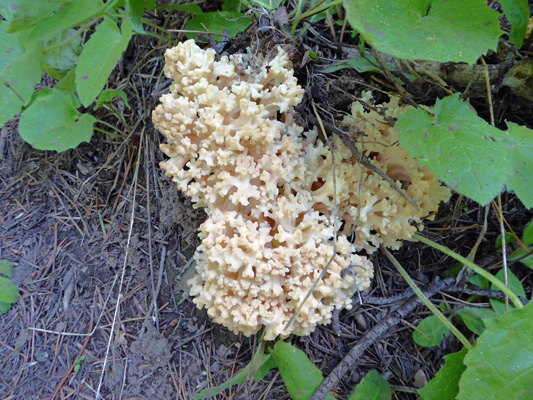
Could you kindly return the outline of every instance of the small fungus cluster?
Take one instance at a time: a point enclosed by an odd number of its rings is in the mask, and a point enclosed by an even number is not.
[[[319,324],[330,323],[334,308],[350,308],[354,293],[368,288],[373,276],[373,265],[359,250],[371,252],[381,245],[397,248],[401,240],[408,239],[416,229],[413,225],[436,210],[440,201],[447,200],[449,193],[429,170],[422,168],[399,147],[397,135],[377,111],[366,112],[359,103],[354,103],[352,116],[343,121],[344,125],[365,133],[364,141],[357,141],[357,147],[378,167],[400,184],[420,208],[419,212],[377,175],[361,166],[339,139],[334,138],[332,150],[320,140],[316,129],[307,132],[295,122],[294,107],[302,101],[303,89],[298,85],[286,52],[279,46],[269,55],[236,54],[216,61],[214,49],[202,50],[190,39],[165,53],[165,75],[174,80],[168,93],[161,97],[161,103],[153,113],[154,124],[168,141],[160,147],[169,159],[160,165],[197,207],[204,207],[209,218],[199,227],[201,243],[195,254],[197,274],[189,283],[195,304],[200,308],[205,307],[211,318],[233,331],[251,335],[264,328],[266,341],[291,334],[308,335]],[[288,323],[298,307],[328,263],[329,267],[289,328]],[[392,117],[401,108],[393,97],[382,111]]]

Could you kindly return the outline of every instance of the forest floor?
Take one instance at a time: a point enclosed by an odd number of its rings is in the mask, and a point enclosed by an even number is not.
[[[61,153],[38,151],[19,138],[16,118],[0,130],[0,257],[15,264],[13,280],[19,289],[19,300],[0,319],[0,397],[4,399],[95,399],[98,392],[106,399],[189,399],[201,389],[225,383],[250,361],[259,338],[236,335],[211,322],[204,310],[198,310],[187,295],[184,282],[193,271],[186,268],[198,243],[197,229],[204,217],[161,171],[157,164],[165,158],[159,150],[161,137],[151,123],[151,112],[169,83],[163,75],[163,53],[168,44],[147,36],[135,36],[108,85],[127,92],[131,110],[116,102],[111,109],[95,110],[95,116],[110,125],[98,125],[107,131],[111,125],[119,137],[96,132],[91,142]],[[416,399],[416,390],[432,378],[442,365],[443,356],[461,348],[452,335],[436,348],[417,347],[412,338],[413,327],[431,313],[423,306],[418,306],[396,325],[371,343],[354,369],[343,377],[335,392],[344,397],[367,372],[373,369],[389,379],[396,399]],[[293,344],[302,349],[326,376],[375,325],[386,318],[395,307],[412,297],[403,279],[385,257],[378,252],[371,256],[377,273],[370,290],[355,297],[353,310],[339,312],[335,326],[319,326],[311,336],[290,338]],[[475,260],[493,272],[501,267],[501,251],[494,246],[500,227],[494,207],[489,207],[485,221],[485,208],[455,193],[433,222],[427,223],[423,234],[467,256],[487,224]],[[296,73],[307,94],[331,109],[345,111],[362,90],[392,92],[396,89],[383,75],[361,75],[348,68],[328,75],[315,72],[314,61],[301,61],[295,61]],[[457,263],[422,244],[409,242],[393,254],[422,288],[429,287],[439,277],[444,279]],[[279,374],[274,371],[262,381],[235,386],[218,395],[219,399],[289,399]],[[338,58],[335,42],[328,27],[317,24],[302,39],[289,44],[305,55],[306,48],[321,56],[321,61]],[[498,124],[508,119],[533,128],[532,114],[522,98],[503,94],[494,93],[493,104]],[[513,194],[502,194],[503,216],[515,232],[521,232],[532,216]],[[442,91],[426,82],[406,87],[416,103],[433,104]],[[469,100],[480,116],[488,119],[489,109],[483,86]],[[467,300],[457,287],[454,292],[439,292],[432,298],[436,303],[459,304]],[[523,283],[528,299],[533,289],[531,271],[518,263],[510,267]],[[163,14],[156,23],[179,28],[184,21]],[[241,49],[255,38],[253,28],[234,44]],[[345,45],[340,58],[348,58],[356,45],[352,43]],[[84,357],[74,372],[71,367],[80,354]],[[498,64],[498,54],[487,57],[488,63]],[[42,86],[51,84],[44,76]],[[185,40],[180,33],[174,40]]]

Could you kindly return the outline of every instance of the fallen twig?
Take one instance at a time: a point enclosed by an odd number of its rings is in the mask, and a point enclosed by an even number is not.
[[[347,372],[354,369],[364,353],[369,346],[374,343],[382,336],[388,332],[410,313],[412,312],[415,307],[421,304],[421,300],[417,297],[413,296],[403,304],[394,309],[390,314],[371,329],[345,356],[341,361],[325,379],[314,393],[310,400],[323,400],[326,396]],[[437,280],[423,293],[429,298],[433,296],[440,291],[445,289],[457,283],[455,277],[451,277],[443,280]]]
[[[397,192],[419,211],[420,209],[416,202],[391,178],[383,171],[371,163],[368,157],[357,150],[353,141],[347,134],[330,123],[322,119],[321,122],[326,130],[338,136],[350,150],[360,163],[365,167],[378,175],[388,183]],[[315,116],[309,113],[307,116],[313,123],[318,124],[319,122]]]
[[[71,365],[68,371],[63,377],[54,391],[48,400],[53,400],[58,395],[60,391],[67,379],[74,369],[76,364],[76,360],[80,358],[85,350],[90,340],[93,327],[93,318],[91,318],[89,324],[88,331],[87,329],[88,334],[82,346],[78,355],[75,360]]]

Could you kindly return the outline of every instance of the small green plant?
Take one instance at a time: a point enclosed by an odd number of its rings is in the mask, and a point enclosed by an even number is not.
[[[73,0],[69,1],[49,0],[36,1],[26,0],[8,0],[0,3],[0,14],[4,19],[0,24],[0,99],[2,103],[0,110],[0,127],[22,110],[19,127],[21,137],[37,149],[63,151],[75,147],[82,142],[90,140],[96,120],[94,116],[80,110],[82,106],[86,108],[98,101],[97,107],[118,95],[125,99],[126,95],[120,91],[102,91],[113,69],[122,55],[134,33],[148,34],[143,27],[142,13],[155,8],[155,0]],[[34,92],[36,86],[41,80],[42,71],[59,81],[54,88],[42,88]],[[89,40],[82,44],[82,36],[91,32]]]
[[[11,276],[11,272],[13,267],[12,263],[6,260],[0,260],[0,314],[4,314],[11,308],[12,304],[16,302],[18,298],[18,290],[16,286],[10,280]]]
[[[74,372],[78,372],[81,367],[81,364],[84,359],[85,359],[85,355],[81,355],[80,357],[75,360],[74,364]]]
[[[252,361],[237,374],[234,378],[220,386],[213,388],[205,389],[193,397],[193,399],[205,399],[215,396],[231,386],[243,383],[248,380],[260,381],[273,369],[278,368],[281,376],[292,399],[297,400],[308,400],[324,379],[321,372],[309,359],[304,352],[284,341],[279,341],[274,345],[267,344],[264,349],[260,345]],[[387,381],[374,371],[370,371],[362,380],[348,400],[361,400],[366,399],[387,400],[391,398],[391,388]],[[324,399],[328,400],[335,400],[330,392]]]

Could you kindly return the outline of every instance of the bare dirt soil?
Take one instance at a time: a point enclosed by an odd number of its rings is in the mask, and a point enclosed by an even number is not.
[[[233,334],[210,321],[205,312],[197,309],[183,291],[190,270],[186,268],[197,244],[196,229],[204,218],[157,167],[163,156],[158,149],[160,138],[151,123],[151,111],[169,83],[162,75],[162,53],[168,45],[152,38],[138,36],[133,41],[110,80],[110,87],[126,90],[132,110],[116,102],[111,109],[95,111],[97,118],[108,123],[97,126],[115,135],[96,132],[91,142],[60,154],[35,150],[18,137],[16,118],[0,130],[0,258],[14,263],[14,281],[19,289],[19,300],[0,319],[0,397],[4,399],[95,399],[98,392],[104,399],[188,399],[199,390],[226,382],[248,363],[257,346],[257,339]],[[430,349],[418,347],[411,338],[413,327],[430,312],[419,305],[396,325],[371,343],[354,369],[344,376],[335,393],[345,396],[369,370],[374,369],[387,378],[395,390],[396,399],[415,399],[417,390],[438,371],[444,355],[460,349],[459,343],[451,336],[440,346]],[[358,342],[380,321],[385,320],[393,308],[412,297],[404,281],[385,257],[378,253],[373,256],[377,274],[370,291],[354,298],[355,308],[338,313],[332,326],[319,327],[310,337],[290,339],[327,375]],[[380,92],[393,91],[395,86],[380,75],[362,76],[349,69],[333,75],[314,74],[313,62],[294,61],[301,84],[307,87],[307,95],[337,115],[339,110],[345,110],[362,89],[375,88]],[[435,221],[427,224],[424,234],[466,256],[479,238],[485,221],[485,209],[455,194],[450,202],[443,206]],[[454,261],[420,244],[408,243],[394,254],[420,286],[427,287],[457,266]],[[289,399],[278,373],[274,371],[261,382],[246,383],[223,392],[218,399]],[[493,246],[500,229],[494,207],[488,207],[487,228],[475,260],[493,271],[499,268],[501,253]],[[304,41],[290,44],[303,56],[306,48],[333,60],[337,48],[328,27],[314,26]],[[503,93],[493,99],[498,121],[510,119],[532,127],[531,114],[519,112],[529,107],[520,97],[508,97]],[[521,232],[532,216],[512,194],[503,194],[503,216],[515,232]],[[415,102],[433,103],[442,92],[428,82],[409,88]],[[435,294],[434,301],[453,305],[467,301],[462,287]],[[524,284],[529,299],[532,289],[531,271],[517,264],[510,266]],[[487,100],[481,95],[471,99],[481,116],[489,116]],[[171,17],[164,14],[156,23],[169,28]],[[236,45],[247,44],[255,37],[253,30]]]

